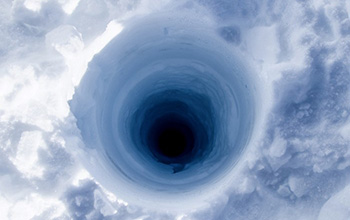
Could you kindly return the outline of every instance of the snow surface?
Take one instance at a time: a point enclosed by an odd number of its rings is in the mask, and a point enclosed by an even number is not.
[[[179,220],[204,219],[350,219],[349,187],[350,173],[350,52],[350,2],[345,0],[282,1],[264,0],[198,0],[192,1],[146,0],[142,1],[132,0],[78,0],[74,1],[56,0],[18,0],[0,2],[0,156],[0,219],[175,219]],[[201,19],[212,28],[233,55],[239,54],[258,79],[255,83],[263,88],[258,96],[262,111],[259,115],[258,130],[237,163],[228,183],[223,183],[222,190],[211,190],[212,198],[190,210],[173,212],[149,208],[151,204],[134,203],[124,195],[123,199],[96,177],[86,165],[81,149],[86,147],[68,103],[88,67],[88,63],[116,36],[120,36],[136,21],[144,21],[151,16],[176,15],[178,11],[185,12]],[[92,106],[81,106],[81,111]],[[88,97],[86,103],[94,104]]]

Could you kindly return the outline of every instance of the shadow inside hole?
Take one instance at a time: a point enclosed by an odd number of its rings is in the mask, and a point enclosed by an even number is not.
[[[159,161],[166,163],[172,162],[177,163],[184,160],[184,158],[188,158],[194,148],[195,140],[195,136],[193,132],[193,128],[186,119],[178,115],[174,114],[169,114],[155,120],[154,125],[150,128],[148,136],[148,146],[150,150]]]
[[[179,172],[204,159],[212,151],[213,137],[215,134],[215,124],[212,104],[210,98],[203,94],[199,94],[190,90],[183,91],[179,90],[165,90],[149,96],[142,102],[138,106],[138,110],[133,114],[131,122],[129,120],[131,138],[137,151],[142,154],[147,155],[154,161],[172,166],[174,173]]]

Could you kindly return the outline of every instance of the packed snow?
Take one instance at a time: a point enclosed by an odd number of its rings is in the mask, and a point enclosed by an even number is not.
[[[350,1],[344,0],[283,1],[265,0],[197,0],[192,1],[146,0],[17,0],[0,2],[0,200],[0,219],[149,219],[199,220],[266,219],[345,220],[350,218],[350,17]],[[126,113],[133,104],[141,103],[138,95],[160,91],[162,87],[152,89],[152,76],[142,81],[150,70],[160,73],[165,70],[176,73],[176,64],[185,67],[185,80],[205,73],[191,91],[198,92],[206,80],[211,90],[206,93],[209,97],[219,96],[223,98],[212,106],[216,113],[220,105],[227,106],[217,115],[216,130],[232,128],[232,134],[223,132],[217,137],[228,142],[241,138],[239,151],[227,151],[219,145],[207,164],[186,166],[168,165],[160,168],[149,162],[135,149],[129,152],[122,148],[117,148],[125,157],[113,153],[115,149],[106,144],[116,141],[114,126],[130,126],[129,119],[120,117],[104,110]],[[230,105],[237,106],[236,113],[243,120],[237,125],[226,117]],[[139,70],[137,77],[114,75],[120,70],[113,62],[121,62],[123,70]],[[177,41],[183,45],[166,57],[156,54],[151,48],[170,50]],[[184,87],[180,78],[159,78],[164,84],[179,88]],[[137,181],[125,181],[124,176],[114,168],[118,167]],[[170,178],[183,186],[178,189],[166,180]],[[146,58],[155,64],[148,67],[142,60]],[[154,177],[142,176],[142,168]],[[104,152],[111,152],[112,157],[106,159]],[[122,143],[131,143],[125,136]],[[121,92],[115,98],[111,92]],[[125,162],[131,154],[131,163]],[[189,62],[186,55],[195,61]],[[145,53],[134,53],[134,49]],[[228,92],[230,86],[236,90]],[[203,111],[198,114],[209,115]]]

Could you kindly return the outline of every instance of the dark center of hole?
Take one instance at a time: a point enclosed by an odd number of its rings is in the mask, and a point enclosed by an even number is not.
[[[151,151],[160,161],[165,162],[174,163],[178,162],[180,163],[189,158],[195,144],[195,137],[190,125],[190,123],[183,118],[176,116],[172,115],[168,115],[157,119],[151,128],[149,134],[149,146]]]
[[[189,128],[183,125],[173,124],[168,124],[163,127],[159,132],[156,145],[160,153],[170,158],[177,157],[185,153],[186,149],[191,148],[192,148],[191,145],[193,145],[193,137]]]

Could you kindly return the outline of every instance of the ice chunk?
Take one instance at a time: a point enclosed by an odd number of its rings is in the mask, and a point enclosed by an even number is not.
[[[83,50],[84,48],[84,44],[82,40],[82,36],[81,35],[74,26],[68,25],[62,25],[49,32],[46,36],[46,42],[48,46],[52,46],[55,49],[65,57],[71,58],[76,54]]]

